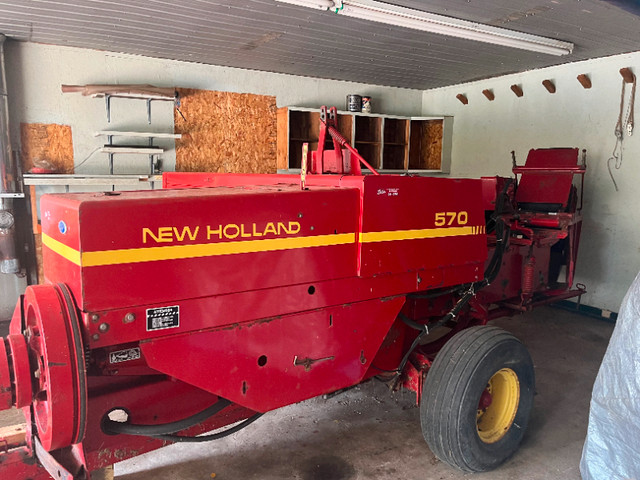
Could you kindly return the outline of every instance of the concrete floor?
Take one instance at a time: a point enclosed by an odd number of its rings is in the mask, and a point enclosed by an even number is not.
[[[317,398],[269,413],[248,428],[226,439],[206,444],[178,444],[125,461],[115,466],[116,480],[155,480],[159,478],[202,480],[214,477],[218,480],[285,479],[314,480],[351,480],[380,479],[435,480],[471,478],[475,480],[495,480],[580,479],[578,464],[586,431],[591,388],[613,328],[611,324],[553,308],[543,308],[519,317],[497,320],[494,324],[509,329],[529,347],[536,368],[537,394],[529,428],[519,451],[505,464],[495,471],[482,474],[464,474],[437,460],[424,443],[420,430],[419,414],[414,395],[407,392],[391,393],[380,382],[372,381],[328,400]],[[7,422],[6,413],[1,423]]]

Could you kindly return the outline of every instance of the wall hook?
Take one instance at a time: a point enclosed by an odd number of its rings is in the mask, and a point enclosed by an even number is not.
[[[510,87],[514,94],[518,97],[522,97],[523,95],[523,91],[521,87],[519,85],[515,84]]]
[[[625,83],[633,83],[635,79],[635,75],[633,73],[630,68],[624,68],[620,69],[620,73]]]
[[[552,81],[547,79],[542,82],[543,86],[546,88],[549,93],[553,94],[556,92],[556,88],[553,82]]]
[[[586,89],[591,89],[592,85],[590,78],[585,74],[581,74],[577,76],[577,79],[582,86]]]

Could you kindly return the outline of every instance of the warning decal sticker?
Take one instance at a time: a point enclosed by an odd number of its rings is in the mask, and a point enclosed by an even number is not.
[[[141,352],[139,347],[124,350],[116,351],[109,353],[109,362],[112,364],[119,363],[127,361],[136,360],[141,358]]]

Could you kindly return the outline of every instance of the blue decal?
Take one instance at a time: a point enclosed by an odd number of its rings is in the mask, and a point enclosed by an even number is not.
[[[67,224],[63,221],[61,219],[58,224],[58,228],[61,234],[66,234],[68,230]]]

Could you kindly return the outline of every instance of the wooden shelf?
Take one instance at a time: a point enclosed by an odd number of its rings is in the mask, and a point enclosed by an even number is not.
[[[151,85],[135,84],[129,85],[61,85],[62,93],[80,92],[83,96],[88,96],[93,98],[104,97],[106,101],[107,122],[110,123],[111,119],[111,99],[115,98],[138,99],[145,100],[147,104],[147,119],[149,124],[151,124],[151,101],[172,101],[176,106],[180,107],[180,102],[178,94],[175,88],[171,87],[156,87]]]
[[[147,147],[143,146],[139,147],[135,146],[125,146],[111,145],[109,146],[105,146],[100,149],[101,153],[120,154],[141,154],[154,155],[163,153],[164,149],[160,147]]]
[[[381,117],[355,116],[355,142],[360,143],[365,142],[376,143],[380,143],[382,140],[381,130],[383,118]]]
[[[162,175],[85,175],[75,174],[71,175],[55,174],[23,174],[23,181],[25,185],[51,185],[74,186],[82,185],[85,186],[127,186],[144,184],[162,182]]]
[[[115,131],[98,131],[93,134],[95,137],[102,136],[121,136],[128,137],[151,138],[165,138],[178,139],[183,138],[181,134],[162,133],[146,132]]]
[[[450,168],[451,137],[453,118],[444,116],[432,117],[405,117],[390,115],[357,113],[337,111],[338,130],[374,168],[397,173],[407,172],[418,173],[448,173]],[[296,107],[283,107],[278,110],[278,129],[277,150],[279,171],[298,170],[301,165],[302,150],[301,143],[308,142],[311,150],[317,149],[319,125],[319,109]],[[328,137],[326,144],[330,148],[332,138]]]
[[[381,169],[381,155],[382,149],[380,144],[374,143],[360,143],[356,142],[356,148],[358,152],[373,168],[377,169]]]

